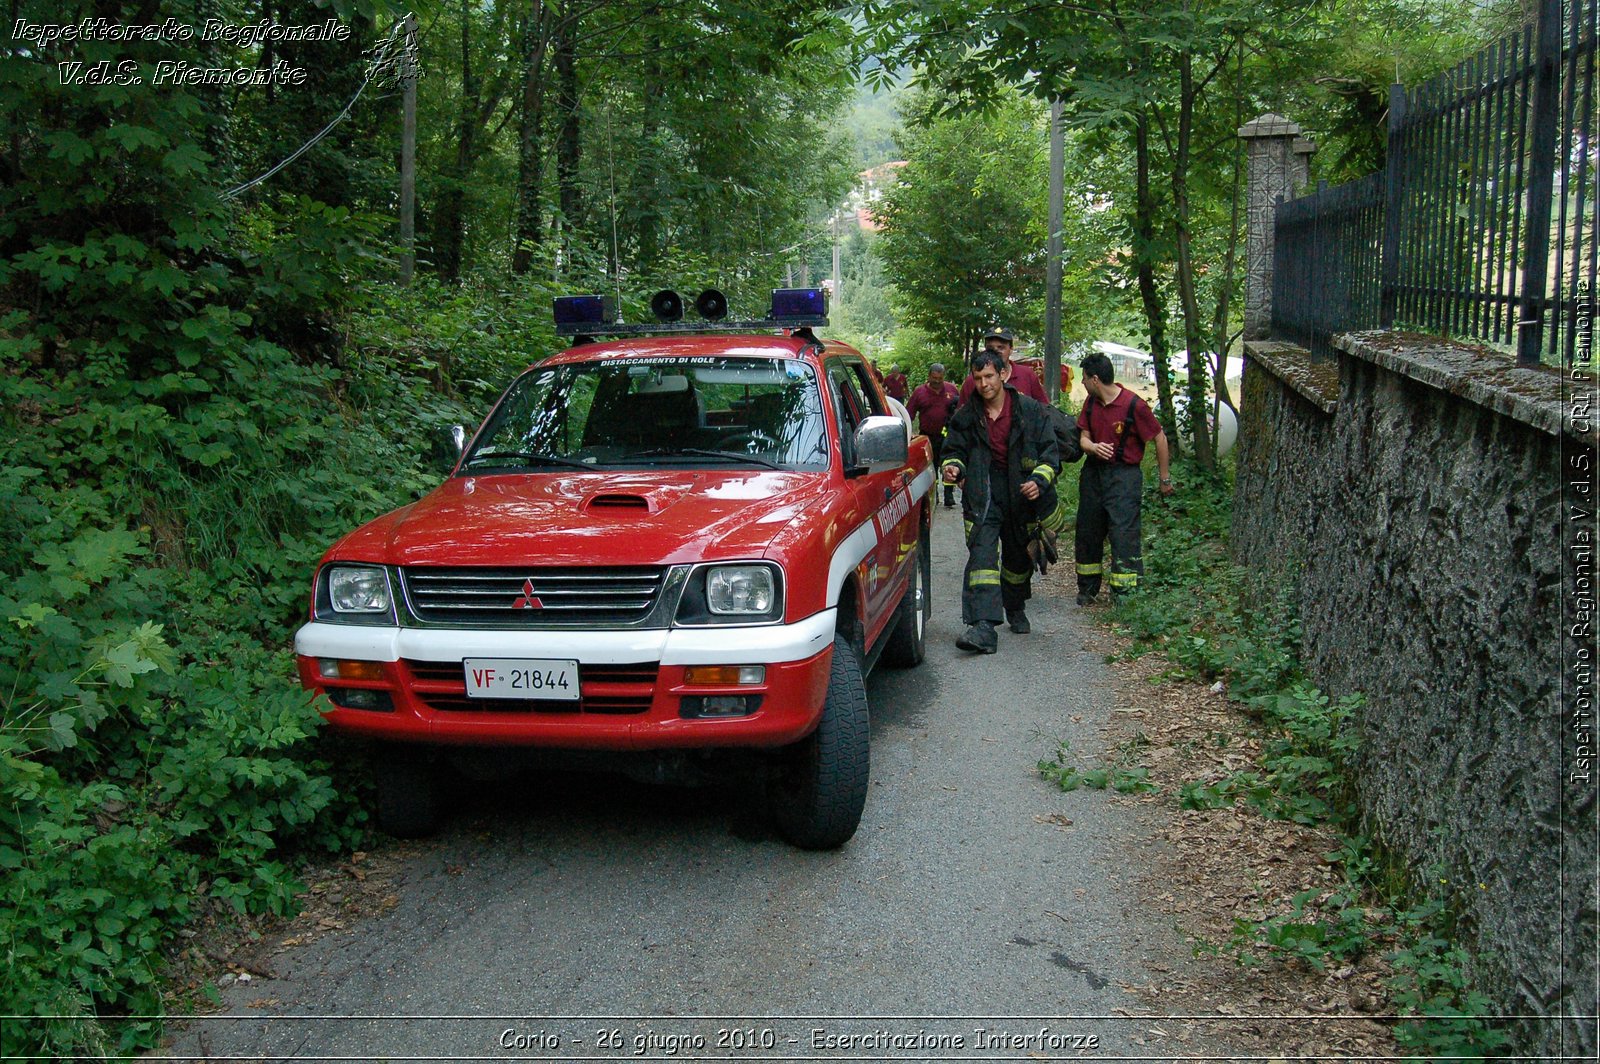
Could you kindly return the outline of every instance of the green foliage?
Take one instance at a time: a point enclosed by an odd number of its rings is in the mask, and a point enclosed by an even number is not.
[[[890,345],[899,324],[891,303],[892,291],[885,277],[878,250],[880,237],[851,227],[852,233],[841,243],[841,290],[829,305],[829,332],[833,337],[851,344],[878,362],[881,369],[887,370],[888,365],[898,363],[890,354]]]
[[[1510,1036],[1490,1019],[1496,1011],[1494,1004],[1471,984],[1471,956],[1459,945],[1423,924],[1415,926],[1406,946],[1390,955],[1389,959],[1396,973],[1390,984],[1397,1004],[1410,1018],[1395,1027],[1396,1040],[1404,1051],[1437,1058],[1478,1059],[1503,1053]]]
[[[1263,815],[1309,825],[1331,821],[1340,825],[1352,822],[1356,816],[1351,789],[1352,766],[1350,760],[1356,745],[1353,716],[1361,704],[1360,696],[1347,696],[1334,702],[1315,688],[1299,683],[1287,690],[1250,699],[1251,706],[1260,713],[1267,737],[1262,753],[1262,772],[1238,771],[1214,781],[1189,781],[1178,790],[1182,808],[1199,809],[1231,807],[1241,798]]]
[[[1156,792],[1160,788],[1150,781],[1148,768],[1124,763],[1129,754],[1126,750],[1117,762],[1108,764],[1104,763],[1088,769],[1080,768],[1070,760],[1070,743],[1063,739],[1051,759],[1039,761],[1037,767],[1042,777],[1055,784],[1063,791],[1070,792],[1082,788],[1097,790],[1111,789],[1120,793],[1131,794]]]
[[[198,905],[283,914],[294,908],[296,855],[353,845],[365,818],[334,784],[318,732],[318,710],[292,678],[288,636],[303,614],[307,581],[330,534],[402,503],[429,485],[430,431],[477,409],[518,367],[550,350],[526,303],[432,289],[384,290],[357,305],[326,277],[344,257],[329,229],[361,234],[361,221],[308,204],[295,223],[305,226],[305,262],[322,262],[308,275],[271,265],[287,253],[249,236],[261,272],[231,281],[252,302],[277,302],[274,330],[290,331],[289,306],[346,316],[340,366],[301,357],[259,335],[250,314],[216,307],[184,317],[172,332],[204,339],[209,356],[161,373],[112,375],[108,357],[49,371],[29,359],[48,320],[27,321],[0,346],[0,392],[7,419],[0,488],[15,504],[0,515],[0,800],[0,862],[6,869],[0,942],[8,942],[14,1011],[86,1017],[6,1030],[7,1044],[63,1054],[98,1045],[121,1051],[150,1043],[151,1026],[88,1020],[119,1013],[159,1014],[162,953]],[[273,246],[292,239],[274,229]]]
[[[157,1026],[114,1017],[163,1012],[161,969],[179,929],[205,912],[286,913],[294,906],[296,865],[309,854],[351,846],[364,828],[352,791],[335,787],[316,707],[293,680],[288,638],[303,614],[309,576],[330,535],[410,499],[429,483],[429,427],[460,418],[525,360],[496,347],[474,314],[482,304],[506,324],[533,318],[528,303],[443,299],[436,289],[397,293],[372,283],[388,266],[384,220],[305,198],[277,198],[238,214],[225,207],[197,145],[210,143],[219,100],[179,90],[51,92],[42,63],[17,63],[0,96],[13,130],[0,189],[0,496],[0,776],[0,932],[7,1013],[69,1018],[3,1022],[6,1051],[67,1058],[82,1052],[131,1053],[154,1042]],[[198,12],[176,3],[162,12],[194,24]],[[461,379],[433,356],[456,354]]]
[[[858,170],[868,169],[902,157],[899,146],[900,118],[898,112],[898,99],[902,90],[891,87],[876,87],[866,84],[858,84],[845,123],[854,145],[854,159]]]
[[[884,197],[879,214],[884,224],[880,252],[901,319],[936,336],[944,358],[970,353],[986,328],[1001,321],[1014,329],[1038,331],[1042,307],[1045,138],[1037,108],[1012,97],[991,113],[941,117],[931,113],[931,101],[923,98],[904,139],[908,164]]]

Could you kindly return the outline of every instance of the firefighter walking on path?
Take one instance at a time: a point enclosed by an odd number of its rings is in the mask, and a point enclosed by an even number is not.
[[[1055,478],[1060,464],[1059,446],[1044,407],[1004,383],[1004,362],[997,353],[984,351],[973,357],[972,371],[976,387],[972,398],[956,410],[949,423],[942,468],[946,483],[963,480],[963,506],[969,552],[962,595],[962,620],[968,627],[956,643],[960,649],[981,653],[995,653],[998,645],[996,626],[1003,618],[1018,635],[1031,630],[1023,605],[1030,596],[1034,563],[1028,552],[1029,541],[1037,534],[1041,516],[1050,514],[1056,506]]]
[[[1133,392],[1115,383],[1112,362],[1101,352],[1087,356],[1081,363],[1088,398],[1077,419],[1085,461],[1080,481],[1075,551],[1078,586],[1077,604],[1084,607],[1096,601],[1104,575],[1114,597],[1134,590],[1143,571],[1140,517],[1143,480],[1140,466],[1147,442],[1155,445],[1162,495],[1172,494],[1167,437],[1147,404]],[[1110,536],[1112,559],[1109,573],[1104,572],[1104,542]]]

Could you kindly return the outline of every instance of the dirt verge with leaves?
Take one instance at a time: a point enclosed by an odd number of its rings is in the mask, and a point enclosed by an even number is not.
[[[1330,696],[1314,687],[1298,666],[1299,629],[1292,580],[1270,584],[1230,564],[1225,550],[1231,485],[1185,470],[1180,480],[1194,486],[1168,506],[1152,498],[1146,505],[1146,576],[1138,595],[1112,609],[1096,609],[1101,650],[1112,665],[1117,700],[1097,757],[1062,747],[1040,759],[1039,772],[1064,789],[1102,788],[1114,802],[1139,804],[1150,812],[1152,858],[1142,884],[1145,896],[1192,944],[1205,976],[1140,989],[1160,1014],[1230,1016],[1221,1033],[1242,1047],[1279,1056],[1483,1056],[1503,1049],[1507,1034],[1482,1016],[1495,1011],[1473,984],[1471,958],[1457,924],[1459,885],[1409,867],[1364,836],[1350,757],[1360,739],[1355,725],[1360,695]],[[1048,579],[1069,595],[1072,573],[1063,566]]]

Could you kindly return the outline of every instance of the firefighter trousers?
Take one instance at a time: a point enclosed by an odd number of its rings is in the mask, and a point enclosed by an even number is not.
[[[1086,459],[1080,480],[1075,545],[1075,557],[1079,592],[1097,596],[1104,576],[1114,594],[1134,590],[1142,572],[1140,512],[1142,489],[1142,473],[1139,466]],[[1112,559],[1109,573],[1104,567],[1104,543],[1109,535]]]
[[[1034,514],[1050,514],[1056,509],[1056,493],[1053,486],[1043,489],[1038,500],[1029,501],[1005,488],[1007,478],[1003,468],[991,469],[989,499],[983,511],[966,513],[968,557],[962,593],[962,621],[969,626],[984,621],[1003,623],[1006,612],[1021,609],[1030,596],[1033,561],[1028,552],[1029,541],[1038,533],[1039,521]]]

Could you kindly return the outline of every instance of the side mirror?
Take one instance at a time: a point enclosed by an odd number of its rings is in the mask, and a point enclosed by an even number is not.
[[[859,464],[878,469],[904,465],[908,459],[908,433],[905,423],[897,416],[868,416],[855,432],[855,449],[856,459]]]

